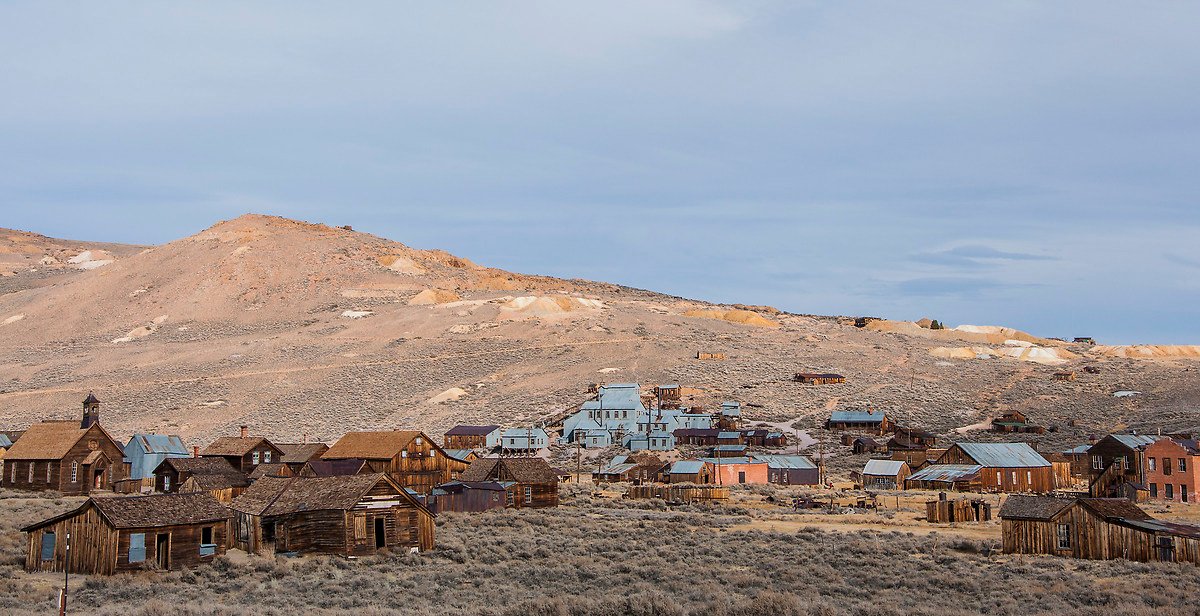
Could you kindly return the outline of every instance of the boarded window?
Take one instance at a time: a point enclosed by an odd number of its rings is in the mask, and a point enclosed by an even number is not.
[[[1060,524],[1056,526],[1057,544],[1058,549],[1070,549],[1071,547],[1070,524]]]
[[[130,563],[138,563],[146,561],[145,533],[131,533],[129,536],[129,552],[128,559]]]
[[[53,532],[47,532],[42,535],[41,548],[41,552],[40,556],[42,561],[47,561],[54,560],[55,549],[56,545],[56,534]]]
[[[365,515],[356,515],[354,518],[354,538],[359,541],[365,541],[367,537],[367,521]]]

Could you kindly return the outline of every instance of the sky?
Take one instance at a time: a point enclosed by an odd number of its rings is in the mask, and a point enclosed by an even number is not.
[[[767,304],[793,312],[1009,325],[1043,336],[1092,336],[1105,343],[1200,343],[1200,37],[1200,4],[1113,2],[707,2],[686,0],[571,2],[289,2],[0,2],[0,226],[74,239],[150,244],[171,241],[249,211],[343,225],[418,247],[444,249],[486,265],[522,272],[608,281],[709,301]]]

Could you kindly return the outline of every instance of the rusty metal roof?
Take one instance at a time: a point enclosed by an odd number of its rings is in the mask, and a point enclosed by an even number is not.
[[[957,443],[958,447],[969,457],[978,464],[990,468],[1021,468],[1048,467],[1052,464],[1025,443]]]
[[[932,464],[921,469],[909,477],[910,480],[919,481],[952,482],[970,479],[978,475],[983,467],[979,465],[937,464]]]

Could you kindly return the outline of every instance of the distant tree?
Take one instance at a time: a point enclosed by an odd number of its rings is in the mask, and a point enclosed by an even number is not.
[[[939,330],[944,329],[944,326],[937,320],[933,320],[930,326],[931,331],[932,330]]]

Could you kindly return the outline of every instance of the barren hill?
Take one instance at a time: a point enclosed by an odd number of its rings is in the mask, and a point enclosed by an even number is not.
[[[48,240],[12,241],[23,232],[5,232],[0,247],[16,264],[0,293],[0,428],[20,427],[38,419],[72,417],[89,389],[104,401],[104,423],[120,437],[135,429],[177,433],[194,442],[234,432],[239,424],[280,440],[335,438],[347,429],[414,427],[436,433],[459,421],[532,422],[581,402],[587,383],[608,381],[677,382],[702,390],[693,403],[710,406],[725,398],[742,400],[750,420],[813,427],[832,409],[869,405],[890,410],[900,421],[944,432],[976,424],[1003,407],[1026,410],[1032,420],[1061,430],[1041,438],[1055,444],[1122,427],[1190,429],[1197,424],[1194,402],[1200,398],[1200,380],[1194,360],[1178,358],[1135,359],[989,327],[930,332],[911,324],[857,328],[843,319],[787,314],[764,307],[719,306],[607,284],[524,275],[484,267],[443,252],[421,250],[352,230],[251,214],[151,249]],[[56,268],[54,276],[34,277],[24,265],[49,255],[61,263],[87,251],[114,256],[101,266]],[[807,387],[789,381],[797,371],[834,371],[849,377],[846,385]],[[1075,382],[1052,381],[1053,371],[1077,370]],[[725,361],[697,361],[699,351],[726,353]],[[1098,374],[1080,372],[1083,365],[1101,367]],[[1141,393],[1114,397],[1122,389]]]

